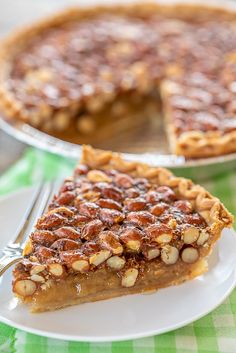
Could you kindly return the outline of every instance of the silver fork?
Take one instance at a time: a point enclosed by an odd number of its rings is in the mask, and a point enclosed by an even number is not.
[[[49,182],[44,184],[41,183],[36,189],[33,194],[33,196],[27,209],[23,217],[22,223],[15,239],[7,244],[2,250],[3,255],[0,259],[0,277],[10,266],[19,261],[23,258],[22,254],[26,238],[30,233],[36,221],[42,214],[47,208],[53,194],[57,191],[58,183],[53,182]]]

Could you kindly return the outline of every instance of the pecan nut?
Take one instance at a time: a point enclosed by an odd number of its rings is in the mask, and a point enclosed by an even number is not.
[[[62,252],[60,254],[60,258],[70,269],[70,267],[74,270],[78,272],[87,272],[89,269],[89,265],[88,258],[81,252],[77,250],[70,250],[72,251],[68,251]]]
[[[99,234],[99,239],[101,247],[106,248],[112,252],[113,254],[118,255],[122,254],[123,250],[123,247],[118,240],[116,236],[113,232],[109,231],[105,231]]]
[[[139,211],[137,212],[132,212],[127,215],[127,221],[138,225],[139,226],[145,226],[155,222],[155,218],[153,215],[146,211]]]
[[[105,186],[101,191],[102,196],[107,199],[111,199],[119,202],[120,201],[122,200],[122,191],[118,188],[114,186]]]
[[[60,205],[68,205],[72,203],[75,198],[75,193],[71,191],[68,191],[61,193],[56,200],[56,202]]]
[[[25,297],[33,295],[37,288],[36,284],[31,280],[27,279],[23,279],[25,280],[20,280],[16,281],[13,285],[13,288],[14,292],[20,296]]]
[[[165,245],[161,250],[161,258],[164,263],[168,265],[171,265],[176,263],[179,257],[179,252],[177,248],[169,245]]]
[[[154,245],[150,244],[149,246],[149,244],[145,244],[142,248],[142,252],[145,257],[149,260],[151,260],[157,258],[160,254],[160,249]]]
[[[47,214],[39,219],[36,225],[36,228],[39,229],[46,229],[44,230],[51,229],[64,225],[67,221],[67,218],[59,214],[55,213],[56,214],[50,213],[52,214]]]
[[[86,203],[81,203],[78,208],[80,214],[89,217],[94,218],[98,215],[99,207],[99,206],[94,203],[90,202],[84,202]]]
[[[153,206],[150,211],[153,215],[157,216],[161,216],[165,211],[169,207],[168,204],[167,204],[163,202],[159,202],[159,203]]]
[[[129,250],[137,252],[140,251],[143,239],[143,234],[139,229],[132,227],[134,228],[129,227],[131,228],[127,228],[120,234],[120,238],[121,240],[126,246]]]
[[[32,241],[37,244],[43,245],[47,247],[48,247],[55,242],[58,238],[58,236],[54,233],[52,231],[44,230],[36,230],[30,236]]]
[[[98,266],[104,262],[111,256],[111,252],[108,250],[100,250],[100,251],[90,256],[89,261],[91,265]]]
[[[94,220],[92,221],[91,221],[85,225],[84,226],[81,231],[81,238],[83,238],[87,240],[92,240],[103,228],[104,227],[102,222],[99,220]]]
[[[127,270],[126,270],[122,278],[122,282],[121,283],[123,287],[130,287],[134,286],[135,283],[137,279],[138,275],[138,270],[135,268],[131,268]]]
[[[199,234],[199,229],[193,226],[186,226],[186,227],[183,231],[182,237],[185,244],[191,244],[198,240]]]
[[[129,198],[135,198],[140,196],[140,194],[139,190],[138,190],[134,188],[130,188],[125,190],[125,195]]]
[[[104,208],[100,210],[100,217],[101,221],[109,225],[113,225],[118,223],[124,220],[125,216],[119,211],[112,209],[111,209]]]
[[[116,209],[116,210],[120,211],[122,208],[121,204],[113,200],[109,199],[101,199],[97,201],[97,204],[102,208]]]
[[[40,246],[38,250],[37,250],[35,255],[39,260],[42,263],[44,263],[48,261],[56,256],[56,251],[52,249],[44,247],[45,246]]]
[[[189,201],[185,200],[179,200],[174,202],[174,206],[182,212],[186,214],[190,214],[193,210],[192,204]]]
[[[126,260],[118,256],[113,256],[109,258],[106,263],[107,263],[108,267],[114,270],[118,270],[117,271],[121,270],[124,267]]]
[[[146,201],[142,198],[136,198],[134,199],[126,199],[124,203],[129,211],[140,211],[145,209],[147,205]]]
[[[210,234],[205,230],[201,230],[200,233],[199,238],[197,240],[197,245],[201,246],[202,245],[203,245],[208,241]]]
[[[61,238],[57,240],[51,245],[51,249],[54,249],[58,251],[62,251],[78,249],[81,247],[81,242],[72,240],[70,239],[65,238]]]
[[[184,249],[181,254],[181,259],[182,257],[183,262],[188,263],[193,263],[197,261],[199,257],[199,255],[198,250],[192,247],[188,247]]]
[[[73,240],[77,240],[80,239],[80,232],[76,230],[72,227],[66,226],[68,227],[63,227],[59,228],[54,231],[54,235],[55,235],[60,238],[65,238]]]
[[[117,174],[114,181],[115,181],[115,182],[118,186],[127,189],[125,188],[130,188],[132,187],[134,183],[133,178],[126,174],[120,173],[118,174]]]
[[[52,214],[58,214],[63,216],[67,218],[70,218],[74,216],[74,212],[70,209],[67,207],[62,206],[55,208],[49,211],[48,213],[49,215]]]
[[[64,268],[61,264],[57,263],[50,263],[48,266],[48,270],[51,275],[58,278],[61,277],[59,278],[63,277],[64,273],[65,273],[65,269]]]
[[[156,242],[161,244],[162,243],[169,243],[172,239],[172,232],[171,228],[164,224],[153,224],[146,228],[146,232],[151,239]]]

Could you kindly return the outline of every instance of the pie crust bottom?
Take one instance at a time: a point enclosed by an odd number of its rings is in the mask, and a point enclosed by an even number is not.
[[[68,276],[65,280],[53,281],[47,290],[41,290],[35,293],[33,297],[22,298],[25,303],[30,303],[30,308],[32,313],[55,310],[72,305],[98,301],[125,295],[139,293],[150,292],[172,285],[176,285],[200,275],[207,270],[207,263],[204,259],[200,259],[192,264],[186,264],[180,261],[173,265],[167,267],[158,261],[154,261],[146,265],[142,275],[137,281],[134,287],[125,288],[120,285],[121,280],[116,273],[103,268],[91,273],[84,275],[81,274]]]

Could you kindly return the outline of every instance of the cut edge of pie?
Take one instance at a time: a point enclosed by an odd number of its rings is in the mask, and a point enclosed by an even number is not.
[[[20,101],[16,99],[12,93],[5,84],[8,77],[11,64],[11,60],[17,52],[21,50],[30,38],[50,27],[57,26],[67,22],[88,17],[89,18],[101,13],[112,13],[131,14],[135,11],[142,14],[148,14],[157,11],[165,14],[174,8],[177,14],[181,12],[183,17],[197,11],[200,13],[208,10],[217,14],[226,14],[230,19],[235,18],[235,12],[233,8],[229,10],[220,6],[218,4],[211,6],[204,4],[169,4],[169,5],[150,3],[143,5],[138,3],[122,6],[104,6],[81,8],[77,7],[62,11],[56,15],[49,17],[10,35],[2,44],[0,50],[0,107],[6,118],[20,120],[26,122],[30,121],[29,114],[24,108]],[[162,102],[165,110],[164,115],[167,122],[166,127],[169,143],[172,153],[185,156],[187,158],[197,158],[215,156],[235,152],[236,131],[230,131],[222,134],[218,131],[202,132],[204,131],[188,131],[183,133],[179,136],[176,135],[175,128],[171,118],[171,108],[165,106],[165,102]],[[160,85],[160,93],[164,100],[172,93],[171,89],[171,85],[167,77],[167,83],[165,79]]]
[[[141,163],[125,161],[119,154],[106,151],[96,150],[88,146],[84,146],[81,161],[75,171],[74,178],[66,179],[59,194],[54,197],[47,213],[38,220],[36,227],[24,249],[24,259],[14,268],[13,291],[24,303],[28,303],[32,312],[39,312],[58,309],[71,305],[111,298],[129,294],[152,291],[189,280],[207,271],[207,257],[211,252],[214,244],[220,236],[223,228],[232,226],[233,217],[220,201],[200,186],[187,179],[175,176],[166,169],[152,167]],[[163,220],[159,209],[153,211],[153,207],[162,205],[162,201],[147,201],[143,208],[149,211],[127,212],[127,201],[138,201],[137,205],[142,207],[143,198],[135,198],[138,189],[144,199],[153,189],[162,192],[167,201],[174,191],[178,201],[184,202],[177,212],[172,214],[173,201],[166,203],[170,218],[163,228]],[[191,208],[190,219],[195,213],[204,225],[195,227],[190,220],[184,225],[181,220],[189,215],[187,208]],[[102,206],[101,199],[107,208],[99,208],[99,216],[85,220],[97,210],[97,205]],[[136,231],[134,239],[129,231],[124,237],[125,230],[130,229],[130,221]],[[86,250],[74,249],[75,241],[80,242],[85,237],[86,241],[79,245]],[[117,196],[122,195],[122,212],[117,211],[119,204]],[[66,226],[58,229],[58,225],[65,218]],[[145,234],[144,238],[137,237],[137,233]],[[154,223],[144,223],[155,217]],[[115,186],[111,178],[119,181]],[[134,198],[124,196],[129,192]],[[110,199],[104,198],[105,190]],[[79,211],[74,215],[75,205]],[[82,216],[84,224],[80,226]],[[117,192],[117,185],[122,185]],[[175,233],[179,228],[182,233]],[[60,250],[56,256],[55,249]],[[102,220],[103,228],[99,228]],[[129,185],[135,185],[135,190]],[[91,228],[96,235],[90,232]],[[154,233],[162,228],[161,232]],[[159,229],[154,229],[157,224]],[[87,189],[89,182],[91,187]]]
[[[235,152],[236,131],[228,132],[222,135],[219,131],[209,131],[205,132],[201,131],[189,131],[183,132],[180,136],[176,136],[175,127],[171,120],[172,114],[172,109],[168,102],[168,97],[171,96],[174,90],[172,90],[173,84],[172,80],[168,80],[163,81],[161,85],[161,92],[164,115],[166,126],[167,135],[171,151],[177,155],[182,155],[188,158],[202,158],[212,156],[218,156]]]

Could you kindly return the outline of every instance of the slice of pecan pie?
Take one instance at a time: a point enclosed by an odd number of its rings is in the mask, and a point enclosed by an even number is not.
[[[124,161],[119,154],[93,149],[87,146],[83,150],[82,160],[75,170],[73,177],[66,179],[60,190],[51,203],[48,210],[37,222],[24,251],[24,258],[14,269],[13,291],[24,303],[29,303],[33,312],[52,310],[71,305],[153,290],[172,285],[194,278],[207,270],[206,258],[224,227],[231,227],[232,217],[222,204],[202,187],[194,184],[189,180],[172,175],[170,171],[160,168],[154,168],[144,164]]]

